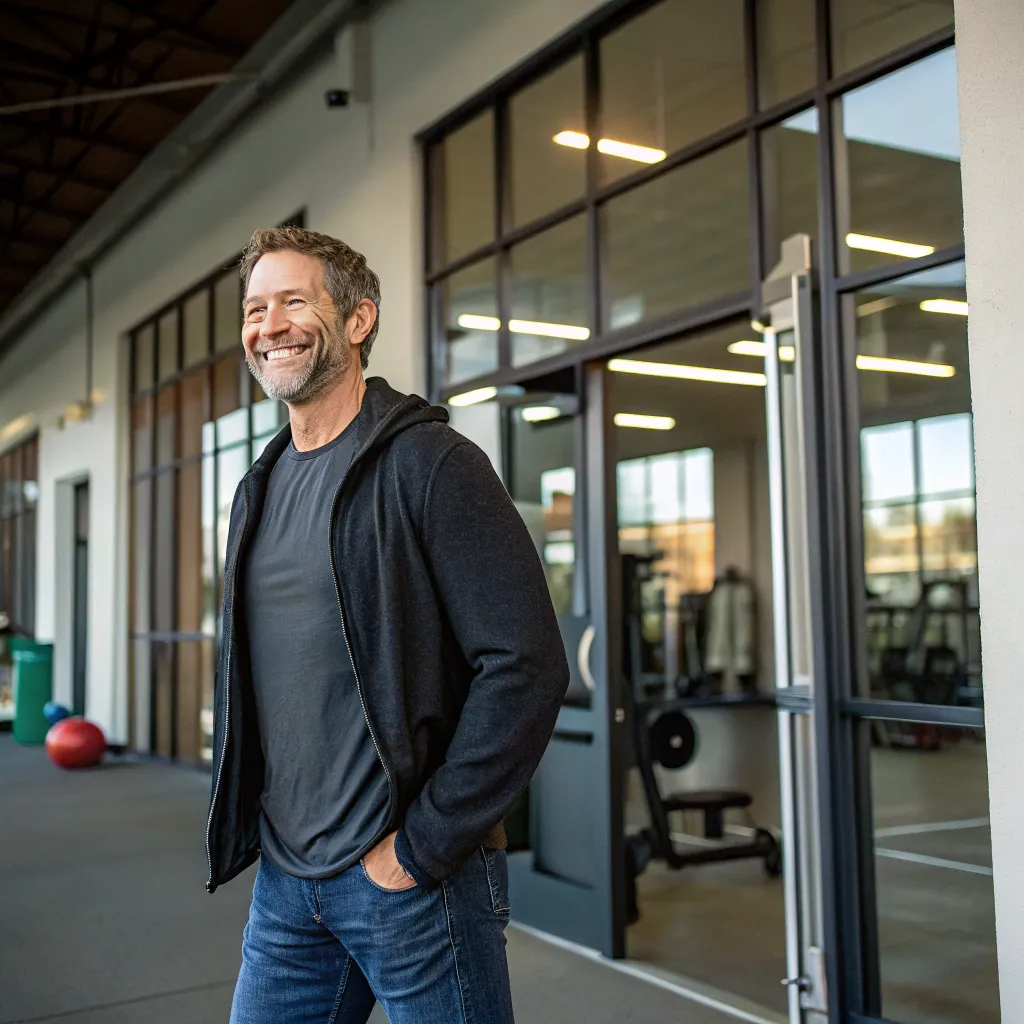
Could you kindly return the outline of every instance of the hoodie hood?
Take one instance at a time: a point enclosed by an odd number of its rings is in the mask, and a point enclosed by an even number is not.
[[[358,416],[356,444],[353,464],[376,446],[383,444],[410,427],[427,422],[447,422],[450,417],[446,408],[430,404],[418,395],[406,395],[393,389],[383,377],[371,377],[365,381],[366,389]],[[282,429],[270,442],[249,471],[248,476],[267,476],[292,439],[290,423],[286,423]]]

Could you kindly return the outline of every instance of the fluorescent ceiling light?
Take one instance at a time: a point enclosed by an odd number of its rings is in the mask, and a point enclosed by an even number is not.
[[[509,330],[514,333],[559,338],[570,340],[585,341],[590,337],[590,330],[586,327],[511,319],[509,323]]]
[[[920,308],[922,311],[948,314],[964,316],[968,316],[968,304],[966,301],[945,299],[931,299],[920,302]]]
[[[956,369],[950,365],[865,355],[857,355],[857,369],[885,372],[910,374],[944,378],[954,377]]]
[[[496,317],[483,315],[471,314],[462,314],[457,317],[457,322],[460,327],[471,330],[499,331],[501,324],[500,319]]]
[[[752,340],[744,340],[728,345],[728,351],[732,354],[737,355],[752,356],[764,358],[767,354],[768,349],[766,343]],[[778,350],[780,360],[790,362],[795,361],[795,346],[781,345]]]
[[[608,368],[613,371],[709,382],[765,387],[766,383],[765,374],[705,367],[649,362],[627,359],[611,359],[608,364]]]
[[[557,408],[552,406],[532,406],[521,409],[521,418],[528,423],[541,422],[557,418],[561,415],[561,411]]]
[[[881,312],[899,305],[899,300],[891,296],[887,296],[861,304],[856,307],[856,314],[858,318]]]
[[[658,416],[628,413],[619,413],[614,416],[614,422],[616,426],[658,430],[672,430],[676,423],[674,418],[666,416]]]
[[[955,368],[951,365],[865,355],[857,355],[857,366],[859,370],[912,374],[947,378],[955,375]],[[765,343],[753,341],[740,341],[728,346],[728,351],[733,354],[764,358],[767,353],[767,347]],[[791,346],[779,346],[779,360],[791,362],[795,360],[795,348]]]
[[[663,161],[668,154],[663,150],[610,139],[603,138],[598,140],[597,148],[600,153],[648,164],[652,164]],[[554,135],[553,140],[556,144],[585,151],[590,145],[590,137],[584,133],[566,130]]]
[[[590,329],[582,326],[559,324],[512,319],[509,323],[509,330],[514,333],[559,338],[569,340],[584,341],[590,338]],[[457,319],[458,326],[470,330],[497,331],[501,328],[501,320],[497,317],[472,314],[460,314]]]
[[[846,244],[851,248],[877,252],[909,258],[916,258],[928,255],[936,250],[931,246],[854,233],[847,233],[846,238]]]
[[[494,386],[490,386],[474,390],[450,397],[447,402],[451,406],[461,407],[473,405],[487,401],[497,396],[499,390]]]

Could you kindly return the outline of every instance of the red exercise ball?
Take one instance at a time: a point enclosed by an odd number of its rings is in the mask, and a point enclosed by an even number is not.
[[[68,769],[98,766],[107,747],[102,729],[80,716],[73,716],[60,721],[50,728],[45,739],[45,744],[48,755],[55,765]]]

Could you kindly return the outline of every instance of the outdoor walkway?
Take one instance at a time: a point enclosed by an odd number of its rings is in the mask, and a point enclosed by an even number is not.
[[[203,835],[210,777],[198,771],[126,759],[89,772],[63,772],[50,765],[42,748],[21,748],[6,733],[0,734],[0,1024],[171,1024],[226,1024],[251,888],[251,872],[209,896],[203,887],[207,874]],[[518,1024],[666,1024],[726,1024],[731,1020],[679,996],[511,928],[509,951]],[[378,1009],[372,1024],[384,1024]]]

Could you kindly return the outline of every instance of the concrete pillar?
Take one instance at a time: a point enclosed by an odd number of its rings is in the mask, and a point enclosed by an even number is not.
[[[1003,1021],[1024,1020],[1024,671],[1024,267],[1024,5],[1020,0],[955,0],[967,264],[967,290],[970,307],[969,338],[976,449],[982,637],[998,954]]]

